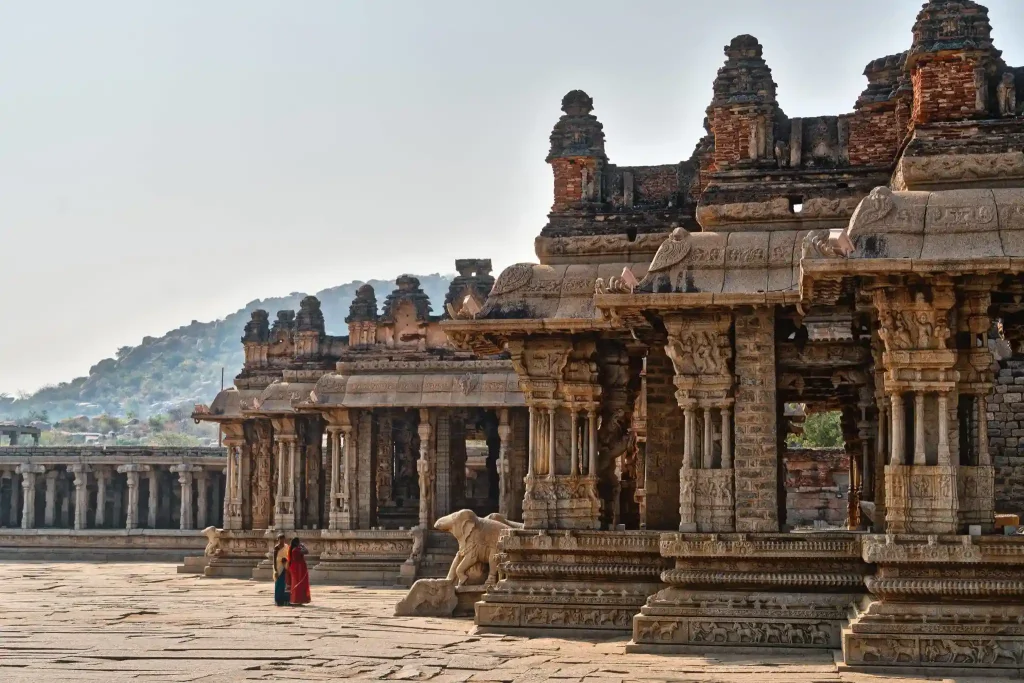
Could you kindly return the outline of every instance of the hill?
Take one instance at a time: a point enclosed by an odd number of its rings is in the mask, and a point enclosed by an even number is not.
[[[13,397],[0,395],[0,419],[28,420],[33,419],[58,420],[73,416],[96,416],[103,415],[146,418],[167,413],[182,406],[211,401],[220,388],[222,367],[227,386],[243,365],[243,352],[240,338],[253,310],[262,308],[270,312],[272,318],[279,309],[299,309],[299,302],[307,294],[295,292],[287,296],[253,301],[222,319],[206,323],[196,321],[157,337],[145,337],[139,345],[119,348],[114,357],[103,359],[90,368],[89,375],[43,388],[27,396]],[[344,321],[357,288],[364,282],[355,281],[315,293],[321,301],[328,335],[345,335],[348,331]],[[424,291],[429,295],[435,315],[439,313],[452,276],[433,275],[419,276]],[[395,281],[370,280],[380,303],[395,287]]]

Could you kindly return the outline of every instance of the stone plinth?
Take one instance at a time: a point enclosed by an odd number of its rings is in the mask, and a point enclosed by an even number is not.
[[[268,530],[253,530],[249,531],[218,529],[216,535],[216,541],[208,545],[206,552],[207,563],[203,572],[205,577],[230,578],[252,578],[255,567],[266,557],[273,545],[273,539],[268,537]]]
[[[55,561],[140,561],[181,562],[186,556],[194,555],[204,547],[206,541],[200,531],[133,529],[92,529],[82,530],[60,529],[0,529],[0,553],[7,559]]]
[[[960,466],[958,470],[957,482],[960,523],[964,528],[970,525],[981,525],[983,533],[990,533],[994,527],[995,506],[994,487],[994,466]]]
[[[316,583],[330,583],[392,585],[397,584],[403,563],[410,557],[413,545],[412,532],[408,530],[359,530],[343,531],[323,530],[318,541],[320,548],[318,564],[310,564],[310,579]]]
[[[567,475],[545,476],[529,475],[526,480],[526,492],[523,504],[524,523],[531,528],[594,529],[600,524],[601,501],[597,494],[596,477]]]
[[[626,647],[633,652],[682,652],[707,646],[834,649],[839,647],[841,626],[845,623],[851,605],[862,597],[868,568],[861,559],[858,537],[854,534],[832,533],[788,535],[703,534],[662,534],[661,555],[675,560],[675,567],[661,573],[661,580],[670,585],[651,597],[633,621],[633,641]]]
[[[866,581],[875,600],[862,610],[842,633],[845,663],[851,668],[883,671],[906,667],[946,672],[955,669],[1000,672],[1002,676],[1024,668],[1024,537],[895,536],[865,536],[863,543],[863,560],[877,565],[877,574]]]
[[[957,506],[957,477],[959,468],[950,466],[908,465],[887,465],[885,469],[886,493],[886,520],[888,533],[953,533],[959,526]]]
[[[660,587],[658,576],[669,564],[658,555],[658,532],[630,531],[626,532],[513,530],[506,532],[498,546],[503,555],[499,582],[485,593],[476,606],[476,624],[485,631],[520,633],[552,629],[628,631],[633,617],[647,598]]]

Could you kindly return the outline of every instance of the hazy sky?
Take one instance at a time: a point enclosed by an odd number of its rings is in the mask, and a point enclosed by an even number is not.
[[[402,272],[451,272],[457,257],[492,257],[497,270],[513,262],[534,260],[532,245],[551,203],[551,172],[543,160],[564,92],[584,88],[594,99],[612,161],[621,164],[673,163],[689,157],[697,140],[724,45],[736,34],[752,33],[761,40],[786,114],[804,116],[848,112],[865,83],[862,67],[874,58],[906,49],[920,0],[674,0],[658,1],[586,0],[274,1],[264,0],[0,0],[0,392],[32,389],[87,373],[89,366],[123,346],[196,320],[213,320],[259,297],[315,290],[357,279],[393,277]],[[1010,64],[1024,64],[1024,1],[988,0],[997,44]]]

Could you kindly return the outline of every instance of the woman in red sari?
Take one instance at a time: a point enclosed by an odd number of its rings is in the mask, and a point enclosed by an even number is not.
[[[302,605],[311,602],[309,575],[305,555],[308,551],[300,542],[300,538],[296,537],[291,541],[287,569],[291,580],[290,605]]]

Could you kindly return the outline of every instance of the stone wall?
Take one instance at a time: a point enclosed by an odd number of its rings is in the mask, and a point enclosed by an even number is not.
[[[895,110],[887,111],[859,111],[849,116],[849,161],[852,166],[873,165],[889,165],[897,152],[900,139]]]
[[[978,64],[976,59],[964,58],[952,60],[928,62],[913,70],[912,79],[914,93],[913,118],[918,123],[962,120],[965,115],[977,111],[977,88],[975,84],[975,70]]]
[[[849,490],[849,458],[843,448],[819,449],[787,448],[783,455],[785,469],[786,505],[787,511],[786,524],[792,528],[812,526],[817,522],[823,522],[830,526],[845,526],[846,522]]]
[[[647,403],[646,487],[647,497],[647,525],[650,530],[678,530],[680,518],[679,509],[679,472],[682,462],[682,443],[680,437],[683,432],[684,414],[675,397],[674,369],[661,344],[652,346],[647,359],[646,371]]]
[[[773,309],[759,309],[747,314],[737,314],[735,325],[735,345],[736,349],[735,370],[737,383],[735,413],[735,478],[736,532],[770,532],[779,530],[777,480],[778,472],[777,417],[775,354],[775,318]]]
[[[994,393],[989,400],[988,411],[990,452],[995,466],[995,491],[996,511],[1024,514],[1024,357],[1019,356],[1001,361]]]

